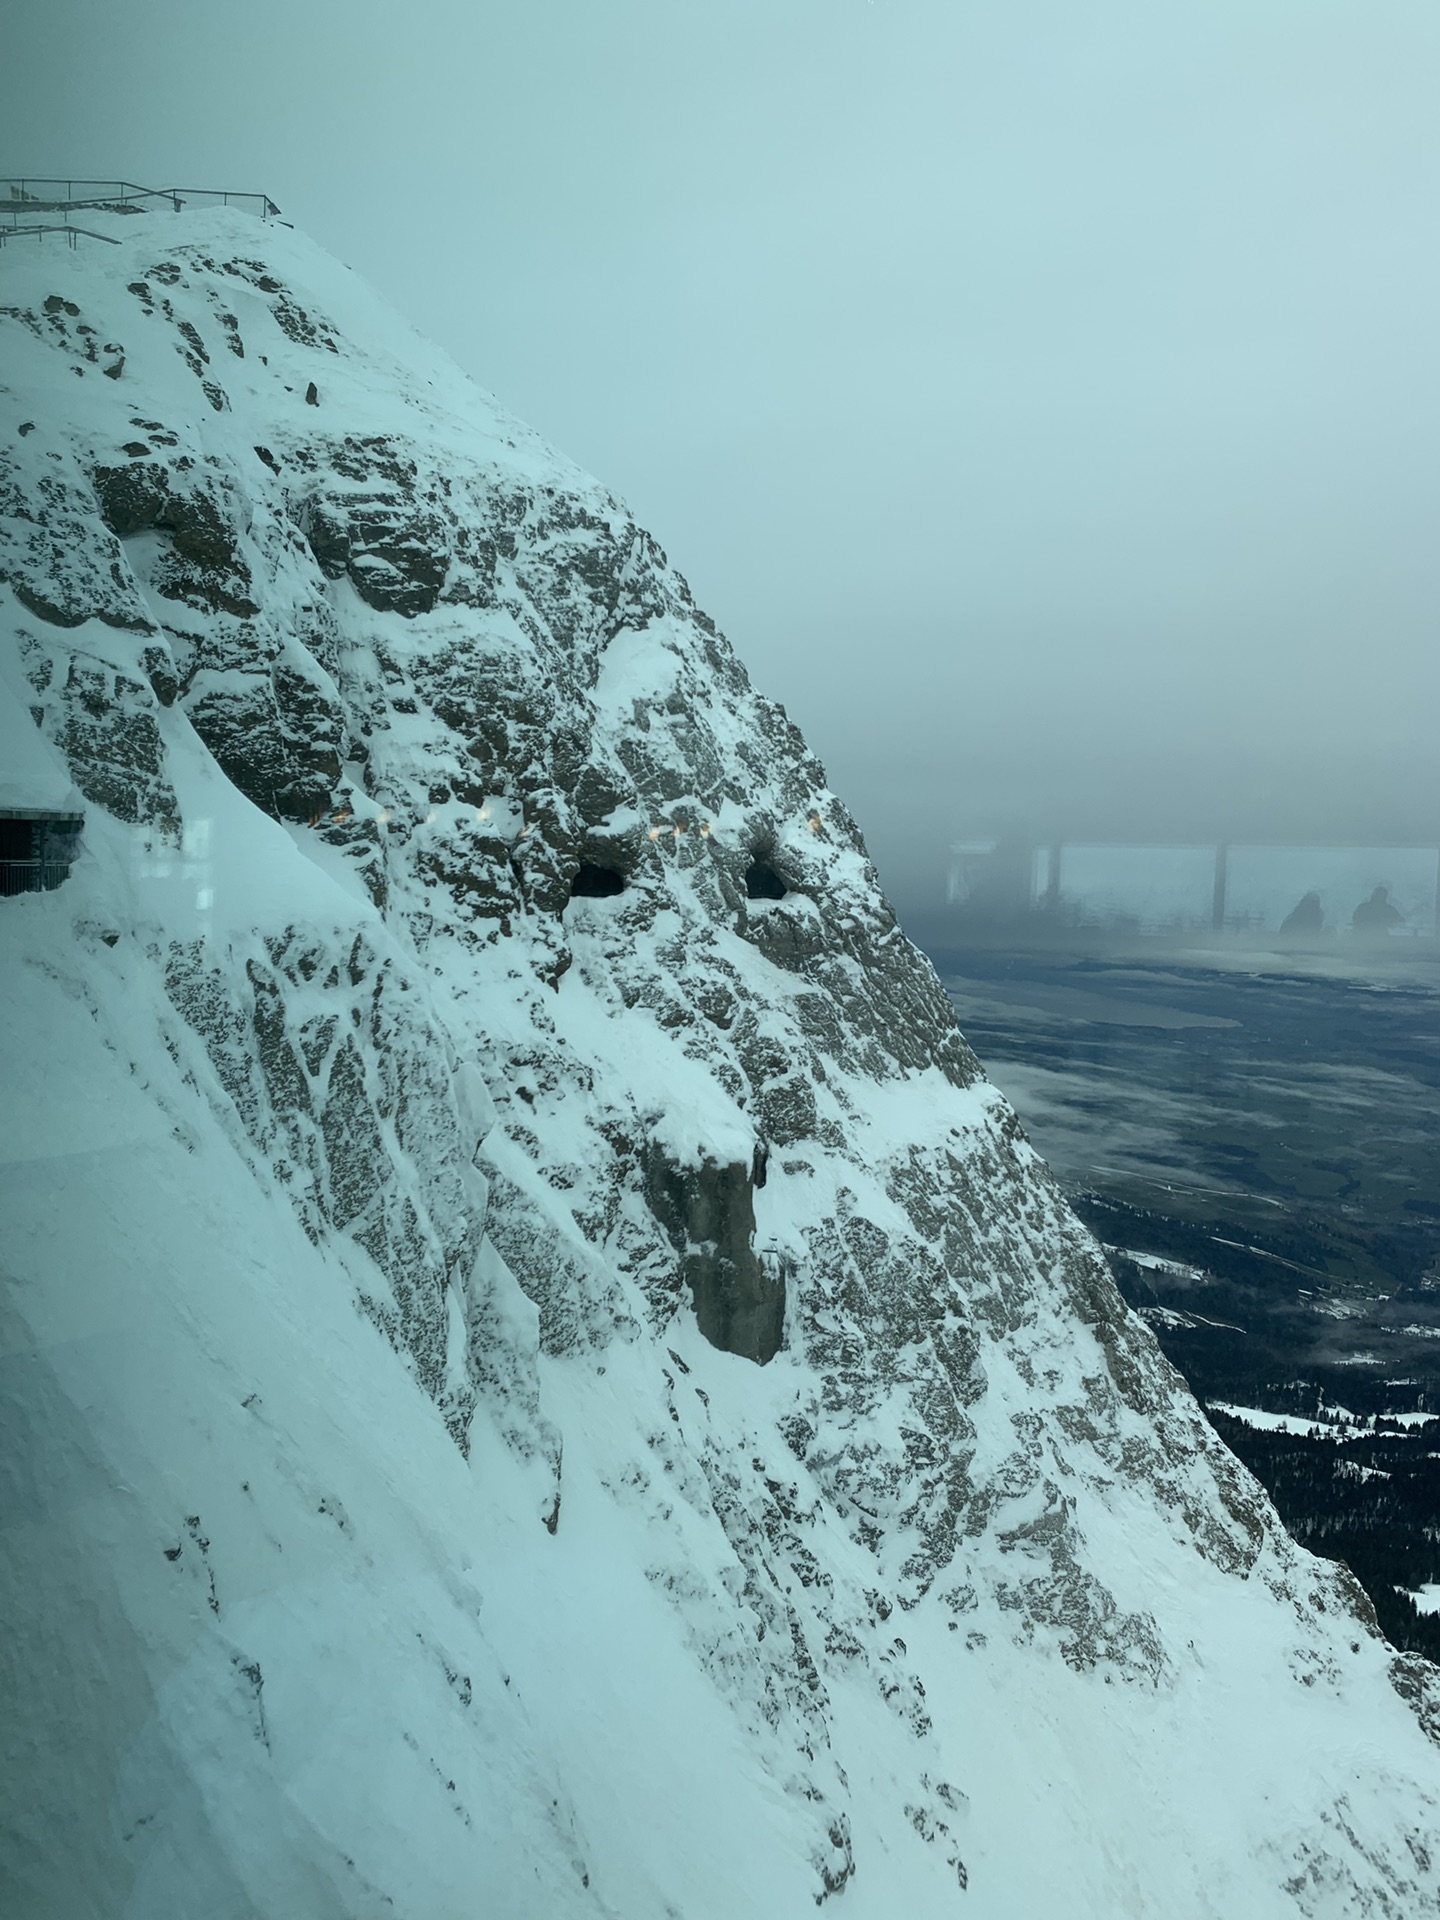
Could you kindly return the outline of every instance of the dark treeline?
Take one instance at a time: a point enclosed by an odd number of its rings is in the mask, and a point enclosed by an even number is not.
[[[1394,1430],[1344,1441],[1257,1430],[1214,1409],[1209,1415],[1221,1438],[1265,1486],[1292,1538],[1312,1552],[1348,1563],[1373,1602],[1381,1628],[1393,1646],[1440,1661],[1440,1615],[1421,1615],[1407,1591],[1440,1581],[1440,1460],[1430,1450],[1440,1437],[1440,1422],[1402,1437]]]

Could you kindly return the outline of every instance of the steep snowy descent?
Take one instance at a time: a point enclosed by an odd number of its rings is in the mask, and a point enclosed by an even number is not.
[[[1428,1668],[1390,1655],[1346,1573],[1297,1551],[1166,1364],[963,1042],[932,972],[894,924],[854,826],[798,738],[624,507],[515,423],[298,234],[222,213],[112,217],[118,246],[0,256],[2,689],[36,789],[83,794],[87,850],[58,892],[0,902],[5,961],[6,1643],[7,1913],[660,1916],[953,1914],[1408,1915],[1439,1911],[1436,1715]]]

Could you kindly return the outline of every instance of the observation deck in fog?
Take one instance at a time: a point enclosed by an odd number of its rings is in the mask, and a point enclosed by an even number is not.
[[[132,214],[154,211],[183,211],[190,207],[228,206],[267,220],[280,216],[280,209],[266,193],[228,189],[176,187],[152,188],[121,180],[67,179],[40,177],[0,177],[0,246],[16,236],[40,240],[53,236],[73,247],[79,237],[114,244],[115,236],[77,223],[76,217],[87,213]]]

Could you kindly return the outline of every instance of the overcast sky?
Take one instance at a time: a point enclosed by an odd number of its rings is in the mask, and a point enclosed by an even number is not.
[[[856,812],[901,903],[923,904],[942,885],[946,842],[1010,826],[1077,837],[1432,838],[1440,829],[1440,7],[1432,0],[651,0],[244,0],[10,0],[0,23],[0,169],[264,189],[506,402],[620,493],[660,539],[765,689],[785,701]]]

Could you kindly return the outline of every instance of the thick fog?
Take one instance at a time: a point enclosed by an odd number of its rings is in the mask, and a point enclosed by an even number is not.
[[[901,904],[921,909],[940,894],[948,842],[1008,829],[1047,837],[1432,841],[1440,829],[1436,623],[1440,566],[1440,249],[1440,14],[1430,0],[763,0],[529,0],[523,5],[260,0],[228,10],[173,0],[13,0],[0,33],[0,108],[9,170],[264,189],[510,405],[620,492],[660,539],[765,687],[786,702],[856,812]]]

